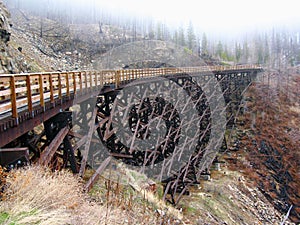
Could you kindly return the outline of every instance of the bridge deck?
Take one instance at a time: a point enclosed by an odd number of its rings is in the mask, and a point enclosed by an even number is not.
[[[56,114],[70,107],[74,104],[85,100],[93,96],[97,96],[103,86],[108,85],[115,89],[132,80],[174,74],[174,75],[185,73],[189,74],[200,73],[206,74],[211,72],[215,74],[230,73],[235,73],[247,71],[260,71],[263,69],[258,65],[241,65],[239,66],[214,66],[175,68],[155,68],[137,69],[115,70],[91,71],[55,72],[45,73],[17,74],[4,75],[0,75],[0,147],[1,147],[30,130],[37,125],[50,118]]]

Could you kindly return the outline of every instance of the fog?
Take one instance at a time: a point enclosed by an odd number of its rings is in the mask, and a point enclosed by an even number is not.
[[[231,36],[271,29],[275,28],[286,29],[296,29],[300,28],[300,15],[298,12],[298,0],[292,0],[279,1],[259,0],[246,1],[236,0],[214,0],[199,2],[200,1],[188,0],[183,1],[159,0],[144,1],[138,0],[39,0],[4,0],[4,2],[12,7],[16,7],[29,10],[36,13],[41,13],[48,16],[56,14],[64,17],[69,23],[106,22],[121,22],[126,23],[126,20],[133,18],[138,21],[151,21],[155,22],[159,21],[164,23],[171,27],[185,26],[192,21],[194,28],[200,32],[212,33],[218,35],[231,37]]]

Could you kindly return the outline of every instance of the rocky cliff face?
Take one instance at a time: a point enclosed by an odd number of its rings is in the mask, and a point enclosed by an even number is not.
[[[9,43],[11,36],[11,29],[12,25],[10,19],[10,14],[2,2],[0,2],[0,62],[1,60],[0,69],[0,73],[12,73],[16,72],[16,67],[15,69],[14,63],[11,57],[9,49]]]
[[[14,34],[14,30],[13,23],[11,19],[11,15],[9,11],[5,5],[0,1],[0,74],[9,74],[25,72],[31,71],[29,67],[24,60],[24,55],[22,52],[22,47],[17,43],[19,42]]]
[[[57,46],[68,43],[64,39],[58,43],[54,42],[53,39],[47,39],[46,35],[41,37],[35,32],[40,26],[37,21],[40,21],[40,19],[30,15],[28,15],[24,12],[18,9],[7,8],[0,0],[0,74],[22,73],[31,72],[66,70],[74,70],[75,68],[76,60],[67,54],[55,54],[51,48],[51,44]],[[52,25],[55,21],[47,21]],[[70,34],[66,33],[66,38],[68,38]],[[56,33],[52,35],[56,38]]]

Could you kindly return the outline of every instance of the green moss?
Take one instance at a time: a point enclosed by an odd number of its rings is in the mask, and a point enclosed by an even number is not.
[[[0,224],[4,224],[5,221],[9,218],[9,214],[5,212],[0,212]]]

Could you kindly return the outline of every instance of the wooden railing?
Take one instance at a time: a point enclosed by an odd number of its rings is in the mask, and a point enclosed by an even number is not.
[[[64,98],[70,98],[77,94],[88,93],[105,85],[109,85],[114,84],[116,89],[121,84],[125,82],[137,79],[157,76],[161,76],[169,74],[188,73],[193,73],[209,71],[244,70],[247,69],[263,69],[258,65],[241,65],[237,66],[212,66],[176,68],[155,68],[137,69],[115,70],[91,71],[54,72],[44,73],[20,74],[10,74],[0,75],[0,116],[8,112],[13,118],[17,118],[20,110],[27,110],[27,112],[32,113],[34,106],[38,104],[39,106],[44,107],[46,102],[54,103],[57,100]]]

